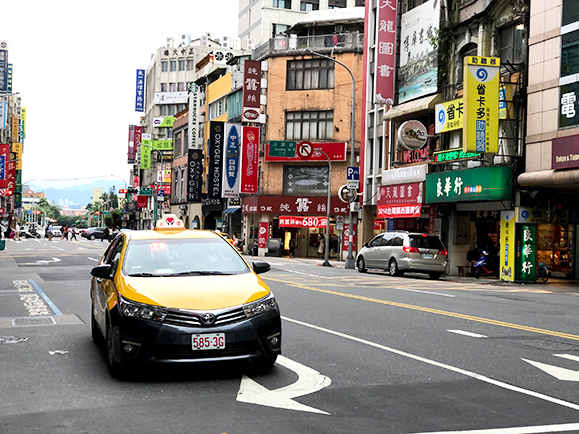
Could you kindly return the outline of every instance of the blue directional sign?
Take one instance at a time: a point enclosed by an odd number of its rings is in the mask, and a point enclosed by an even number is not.
[[[347,180],[350,181],[359,181],[359,167],[348,167],[347,170]]]

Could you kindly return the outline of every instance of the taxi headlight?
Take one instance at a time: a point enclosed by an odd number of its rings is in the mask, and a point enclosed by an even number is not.
[[[155,321],[163,321],[167,314],[167,309],[163,307],[149,305],[132,301],[125,298],[119,295],[119,304],[121,316],[138,318]]]
[[[251,318],[265,313],[271,311],[279,311],[279,307],[272,293],[269,294],[269,295],[257,301],[246,304],[243,307],[247,318]]]

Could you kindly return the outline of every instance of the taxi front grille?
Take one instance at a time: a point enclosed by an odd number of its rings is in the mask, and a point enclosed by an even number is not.
[[[186,326],[214,327],[241,321],[246,319],[246,315],[242,308],[236,308],[229,310],[221,311],[217,313],[213,312],[216,316],[216,320],[213,324],[209,325],[204,324],[200,319],[200,317],[204,312],[196,312],[179,309],[168,309],[164,322],[177,325]]]
[[[256,342],[247,341],[249,342],[228,342],[225,349],[213,350],[192,350],[190,346],[156,345],[153,350],[151,358],[156,361],[169,360],[190,360],[214,358],[223,358],[250,355],[254,355],[259,353],[258,347]]]

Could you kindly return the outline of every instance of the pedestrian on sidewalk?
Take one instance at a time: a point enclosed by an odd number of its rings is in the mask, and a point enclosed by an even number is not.
[[[292,258],[294,257],[295,247],[295,240],[292,238],[290,238],[289,245],[289,249],[290,255],[289,253],[290,258]]]
[[[325,245],[325,237],[323,233],[320,233],[318,236],[318,243],[319,241],[318,250],[318,255],[321,259],[322,258],[324,257]]]

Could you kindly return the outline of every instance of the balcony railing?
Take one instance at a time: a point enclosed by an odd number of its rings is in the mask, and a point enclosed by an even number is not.
[[[301,54],[307,54],[303,52],[308,49],[321,53],[342,52],[346,51],[363,52],[364,34],[356,32],[357,33],[351,33],[320,35],[296,37],[278,36],[271,39],[253,50],[252,60],[262,60],[268,57]]]

